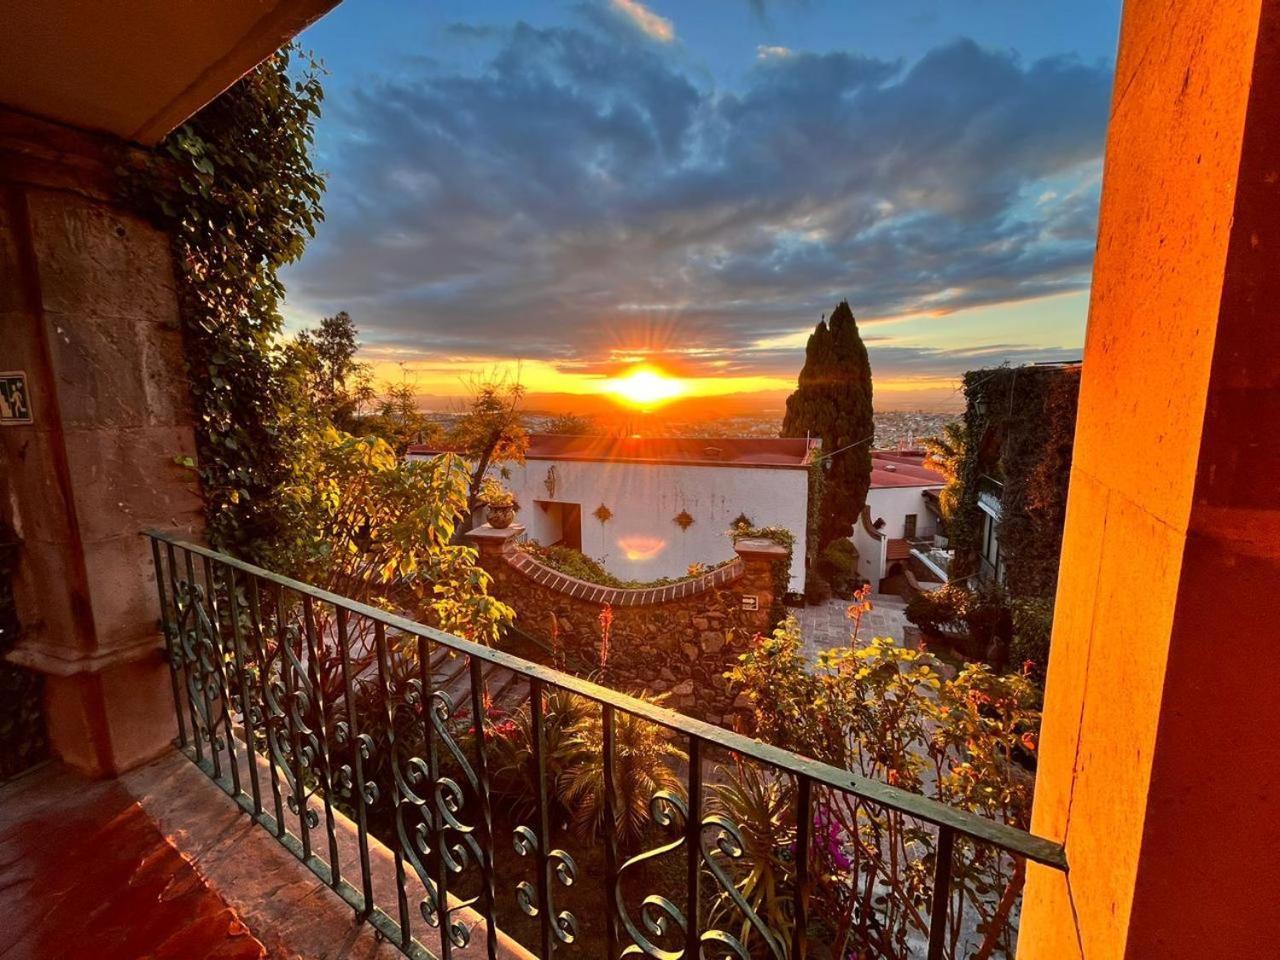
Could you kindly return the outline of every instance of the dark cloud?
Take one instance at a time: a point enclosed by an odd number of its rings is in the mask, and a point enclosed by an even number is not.
[[[1060,57],[1027,63],[963,40],[934,50],[914,64],[893,63],[846,52],[776,56],[759,61],[739,90],[714,89],[690,69],[679,47],[654,43],[597,11],[575,28],[455,28],[458,42],[485,45],[486,66],[466,74],[421,61],[406,73],[336,98],[326,143],[328,221],[304,261],[289,276],[292,301],[313,311],[351,310],[368,341],[438,355],[513,355],[587,364],[622,346],[702,350],[720,372],[771,372],[776,358],[763,351],[740,352],[757,339],[795,331],[847,295],[861,318],[953,310],[1082,289],[1088,282],[1110,77],[1107,68]]]

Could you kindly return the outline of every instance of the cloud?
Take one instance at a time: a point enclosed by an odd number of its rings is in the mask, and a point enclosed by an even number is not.
[[[654,13],[637,0],[611,0],[612,7],[627,18],[643,33],[652,39],[664,43],[671,43],[674,39],[675,33],[672,21]]]
[[[764,60],[789,56],[794,52],[789,48],[784,46],[768,45],[757,45],[757,60]]]
[[[609,27],[593,7],[572,27],[539,28],[524,23],[472,33],[486,60],[478,70],[423,63],[331,98],[323,148],[330,175],[325,224],[303,261],[287,274],[292,304],[311,314],[350,309],[371,344],[438,355],[519,356],[573,364],[654,350],[696,351],[738,371],[796,369],[798,348],[763,352],[750,345],[804,330],[846,296],[861,319],[948,312],[1087,288],[1110,79],[1108,68],[1059,57],[1028,62],[963,40],[934,49],[913,63],[891,62],[846,51],[771,56],[755,62],[742,84],[726,90],[693,71],[677,48]]]

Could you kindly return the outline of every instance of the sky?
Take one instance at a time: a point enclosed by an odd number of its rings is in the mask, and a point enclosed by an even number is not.
[[[293,330],[343,308],[351,313],[379,378],[408,377],[424,395],[459,395],[473,376],[509,371],[534,392],[593,393],[644,363],[702,395],[786,390],[794,384],[809,331],[840,299],[849,299],[869,349],[878,409],[940,409],[956,405],[956,377],[976,366],[1079,358],[1082,347],[1120,0],[574,0],[569,2],[347,0],[300,37],[326,63],[326,103],[317,127],[316,164],[328,177],[325,221],[301,261],[286,270],[286,319]]]

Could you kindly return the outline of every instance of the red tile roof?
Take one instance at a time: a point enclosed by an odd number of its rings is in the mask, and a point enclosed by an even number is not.
[[[536,460],[631,462],[663,464],[724,465],[744,467],[801,468],[807,467],[810,451],[819,449],[820,441],[800,438],[705,438],[615,437],[548,434],[531,434],[525,459]],[[420,445],[408,447],[409,455],[433,455],[443,451]]]
[[[945,482],[944,478],[936,471],[926,464],[924,451],[909,450],[905,451],[872,451],[871,488],[922,487],[942,487]]]

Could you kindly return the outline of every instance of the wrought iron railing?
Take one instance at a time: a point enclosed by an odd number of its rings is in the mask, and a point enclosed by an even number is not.
[[[569,886],[604,928],[602,950],[609,958],[815,957],[820,936],[808,914],[824,824],[814,813],[820,796],[843,794],[904,816],[932,843],[931,881],[918,899],[921,927],[915,946],[931,960],[954,955],[956,927],[947,923],[957,842],[1066,870],[1063,847],[1018,829],[769,745],[595,684],[321,590],[162,533],[150,531],[181,749],[368,923],[411,958],[502,953],[500,931],[524,926],[530,951],[544,958],[577,939],[581,917],[559,903]],[[787,932],[771,924],[758,899],[747,901],[729,868],[748,846],[737,823],[707,802],[711,753],[723,753],[793,787],[787,866]],[[599,711],[604,859],[597,874],[585,877],[552,828],[551,705],[563,694],[582,698]],[[672,762],[685,787],[656,791],[649,804],[655,831],[667,830],[667,840],[629,856],[620,843],[619,729],[645,723],[683,744],[683,757]],[[531,751],[524,764],[531,800],[526,816],[503,800],[513,850],[525,860],[499,857],[492,748],[495,686],[523,701]],[[636,875],[651,879],[655,862],[679,858],[678,890],[638,889]],[[390,878],[380,873],[371,852],[381,841],[391,852]],[[521,862],[533,864],[525,877],[510,874]]]

